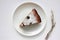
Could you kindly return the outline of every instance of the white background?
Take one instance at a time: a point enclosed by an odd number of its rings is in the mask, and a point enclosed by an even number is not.
[[[16,31],[12,25],[12,21],[13,23],[12,18],[13,12],[16,7],[20,4],[25,1],[31,1],[36,2],[43,5],[45,9],[47,12],[48,14],[49,12],[47,11],[51,11],[49,10],[53,9],[55,16],[56,21],[56,25],[52,33],[49,38],[49,40],[60,40],[60,24],[59,26],[60,22],[60,0],[0,0],[0,40],[45,40],[43,39],[45,38],[40,35],[38,35],[34,37],[27,37],[23,36],[16,32]]]

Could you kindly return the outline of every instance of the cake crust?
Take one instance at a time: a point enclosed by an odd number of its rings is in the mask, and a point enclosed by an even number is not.
[[[32,11],[33,13],[36,18],[36,19],[38,22],[39,24],[41,21],[41,17],[39,16],[37,11],[35,10],[37,9],[33,9]]]

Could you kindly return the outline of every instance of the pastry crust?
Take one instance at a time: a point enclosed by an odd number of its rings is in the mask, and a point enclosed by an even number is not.
[[[36,19],[38,22],[39,24],[41,21],[41,17],[39,16],[37,11],[35,10],[37,9],[33,9],[32,11],[33,13],[36,18]]]

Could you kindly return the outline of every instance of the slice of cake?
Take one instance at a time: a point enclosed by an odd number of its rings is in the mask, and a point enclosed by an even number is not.
[[[32,9],[32,10],[28,15],[27,17],[26,15],[26,17],[20,25],[21,27],[28,26],[35,24],[41,23],[41,19],[37,11],[35,10],[37,9]]]

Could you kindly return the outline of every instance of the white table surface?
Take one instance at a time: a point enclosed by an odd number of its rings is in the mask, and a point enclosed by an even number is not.
[[[60,13],[60,0],[0,0],[0,40],[44,40],[44,38],[45,36],[44,36],[45,34],[39,34],[40,35],[34,36],[34,37],[25,37],[25,36],[20,35],[19,33],[18,34],[12,25],[12,22],[14,22],[12,21],[12,15],[13,15],[13,12],[15,8],[21,3],[26,1],[33,1],[33,2],[36,2],[43,5],[42,6],[44,6],[45,10],[47,11],[48,15],[49,15],[51,9],[53,9],[55,15],[55,19],[56,19],[56,25],[51,35],[50,35],[49,40],[60,40],[60,27],[59,27],[60,25],[59,24],[60,24],[60,14],[59,13]],[[46,30],[47,30],[47,27],[46,27]],[[50,26],[48,25],[48,26]],[[49,17],[49,16],[48,17]],[[43,37],[44,36],[44,37]]]

